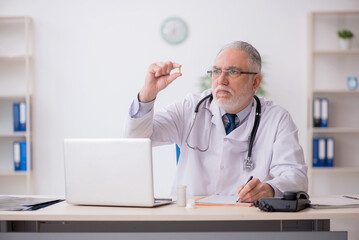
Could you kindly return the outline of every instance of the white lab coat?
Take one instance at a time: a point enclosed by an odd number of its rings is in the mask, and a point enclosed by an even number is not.
[[[187,185],[187,195],[198,196],[213,194],[233,195],[237,193],[238,186],[244,184],[251,176],[269,184],[275,189],[275,196],[281,196],[284,191],[295,190],[307,191],[308,184],[307,173],[307,167],[305,163],[303,151],[298,141],[298,130],[288,112],[284,109],[263,98],[260,98],[262,110],[261,119],[252,150],[252,159],[255,169],[249,170],[244,169],[244,161],[248,153],[248,141],[253,127],[256,104],[255,100],[248,120],[230,133],[226,135],[219,106],[213,100],[210,104],[208,100],[201,104],[195,124],[189,137],[188,136],[192,127],[195,107],[201,99],[211,93],[211,89],[199,94],[190,94],[182,101],[169,106],[162,111],[154,113],[154,109],[141,118],[132,118],[128,116],[125,128],[125,137],[150,137],[154,146],[166,144],[178,144],[181,150],[180,157],[177,168],[177,173],[173,187],[173,194],[176,194],[176,185]],[[208,145],[208,150],[204,152],[192,149],[187,146],[187,136],[189,145],[205,149]]]

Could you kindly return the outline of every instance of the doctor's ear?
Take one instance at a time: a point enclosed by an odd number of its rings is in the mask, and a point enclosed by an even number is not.
[[[253,78],[253,89],[255,93],[259,87],[262,80],[262,74],[260,73],[256,74],[255,74]]]

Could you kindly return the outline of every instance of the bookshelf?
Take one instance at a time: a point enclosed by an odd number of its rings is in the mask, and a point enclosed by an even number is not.
[[[31,121],[31,115],[33,83],[32,37],[33,39],[32,20],[28,17],[20,16],[14,17],[0,17],[0,194],[32,194],[32,173],[31,169],[32,163],[31,146],[32,142]],[[26,102],[26,131],[15,132],[13,124],[13,103],[18,102]],[[15,171],[14,166],[14,141],[26,141],[26,171]]]
[[[309,184],[309,194],[314,195],[347,194],[359,194],[359,169],[359,89],[353,90],[348,89],[346,83],[348,76],[359,78],[359,12],[314,12],[309,14],[308,21],[308,124],[307,134],[308,152],[307,156]],[[313,137],[333,137],[335,141],[334,150],[334,167],[313,167]],[[329,102],[328,128],[313,127],[313,100],[316,98],[327,98]],[[348,29],[354,33],[354,41],[351,48],[347,50],[340,50],[338,41],[337,30]]]

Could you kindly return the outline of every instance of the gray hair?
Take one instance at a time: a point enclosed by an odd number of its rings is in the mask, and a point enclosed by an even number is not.
[[[261,57],[258,51],[250,44],[246,42],[242,41],[235,41],[226,45],[221,49],[217,55],[217,56],[223,51],[227,49],[236,49],[244,51],[249,55],[249,63],[250,67],[255,68],[255,71],[261,72],[261,64],[262,62]]]

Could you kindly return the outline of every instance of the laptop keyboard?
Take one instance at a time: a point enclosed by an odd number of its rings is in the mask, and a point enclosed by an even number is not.
[[[171,202],[172,202],[172,199],[170,198],[155,198],[154,201],[156,203]]]

